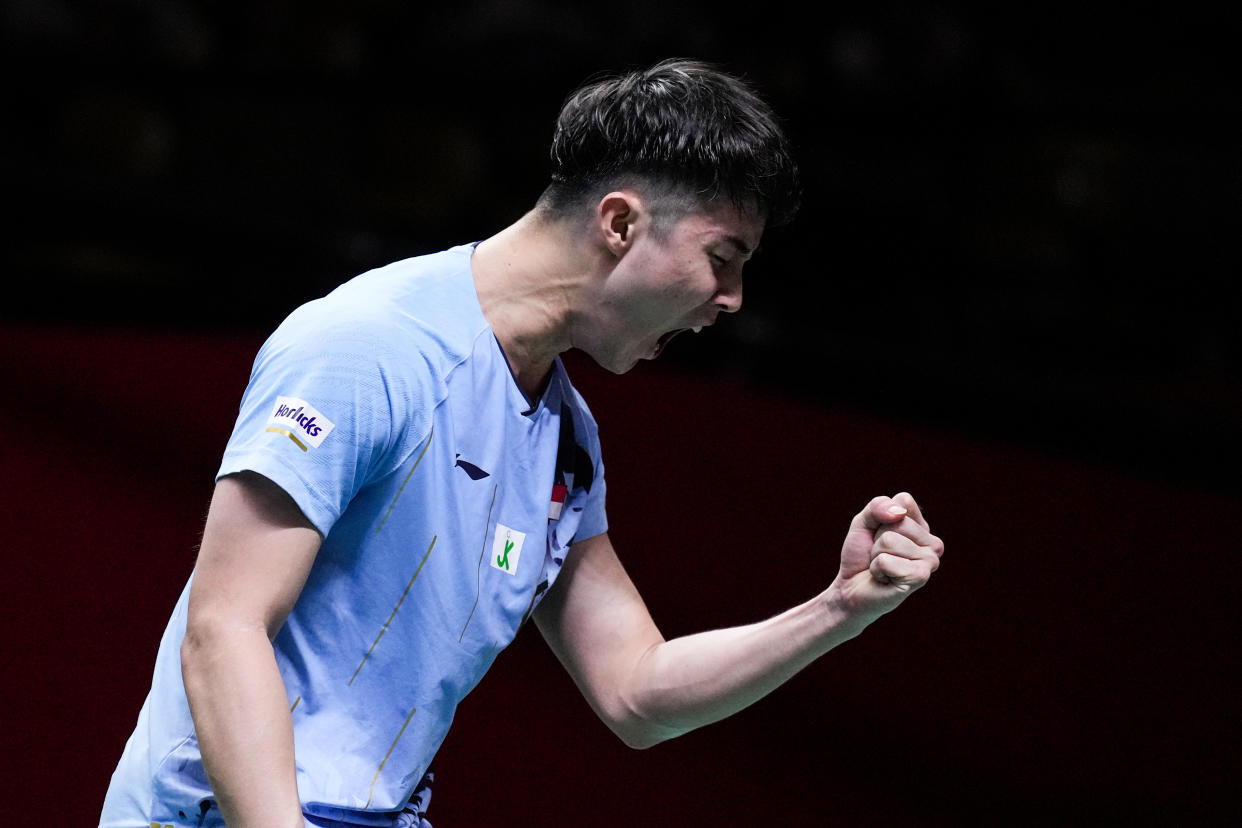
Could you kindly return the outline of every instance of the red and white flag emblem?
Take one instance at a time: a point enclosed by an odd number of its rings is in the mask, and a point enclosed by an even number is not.
[[[552,491],[549,514],[549,520],[558,520],[561,514],[567,496],[568,490],[566,486],[561,484],[555,484]]]

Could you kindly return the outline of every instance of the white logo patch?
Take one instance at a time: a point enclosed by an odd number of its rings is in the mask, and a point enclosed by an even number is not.
[[[516,571],[526,534],[497,523],[490,559],[491,566],[512,576]]]
[[[298,398],[281,396],[277,398],[274,410],[268,421],[268,431],[286,434],[305,451],[307,443],[317,449],[334,428],[334,424],[308,403]]]

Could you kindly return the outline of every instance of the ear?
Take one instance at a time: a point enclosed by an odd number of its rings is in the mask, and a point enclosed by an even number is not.
[[[648,218],[641,200],[633,191],[614,191],[603,197],[597,206],[597,226],[604,244],[619,258],[632,247],[636,232],[647,222]]]

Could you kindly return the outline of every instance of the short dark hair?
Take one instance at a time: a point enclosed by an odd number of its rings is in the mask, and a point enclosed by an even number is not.
[[[560,215],[607,189],[641,182],[700,207],[725,198],[740,210],[758,209],[771,227],[786,224],[796,215],[800,199],[798,173],[788,141],[773,111],[747,83],[707,62],[672,58],[645,69],[595,80],[571,93],[560,111],[551,147],[551,183],[540,200],[541,205]]]

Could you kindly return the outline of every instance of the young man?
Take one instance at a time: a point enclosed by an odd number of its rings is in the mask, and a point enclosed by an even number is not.
[[[665,641],[614,553],[607,531],[603,466],[594,422],[557,356],[576,347],[616,374],[657,355],[678,332],[701,329],[742,304],[742,270],[766,226],[790,220],[797,205],[796,169],[771,111],[741,82],[701,63],[673,61],[584,87],[565,102],[553,141],[553,182],[530,213],[488,240],[373,270],[293,312],[261,349],[221,466],[197,564],[161,642],[152,689],[113,779],[101,819],[104,826],[418,826],[429,795],[428,768],[459,703],[530,616],[602,720],[630,746],[646,747],[729,715],[768,693],[814,659],[856,634],[928,580],[943,549],[908,494],[875,498],[856,516],[845,539],[838,576],[823,593],[767,622]]]

